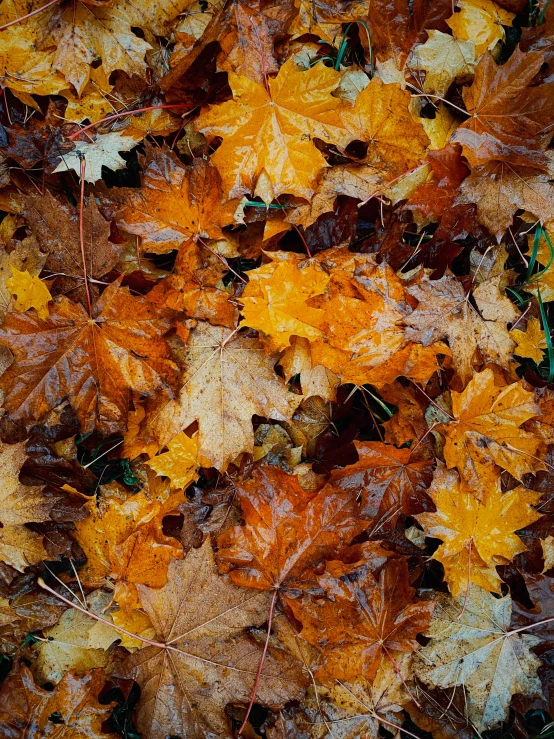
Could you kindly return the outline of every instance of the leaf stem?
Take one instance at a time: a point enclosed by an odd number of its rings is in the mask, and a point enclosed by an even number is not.
[[[240,736],[246,725],[255,699],[268,648],[271,630],[272,621],[278,592],[276,588],[273,593],[268,619],[267,632],[265,643],[255,680],[249,704],[242,724],[238,732],[237,736]]]
[[[92,319],[92,303],[89,286],[86,262],[84,239],[84,195],[85,177],[86,161],[84,157],[81,158],[80,175],[80,196],[79,219],[79,231],[80,245],[84,277],[84,284],[86,293],[89,316]]]
[[[394,669],[398,675],[405,689],[412,700],[419,709],[421,709],[421,705],[415,697],[409,688],[405,680],[397,663],[392,655],[383,642],[382,647],[390,661]]]
[[[40,13],[49,7],[61,1],[59,0],[51,0],[47,4],[29,13],[3,25],[4,26],[0,26],[0,32],[31,17],[35,15]]]

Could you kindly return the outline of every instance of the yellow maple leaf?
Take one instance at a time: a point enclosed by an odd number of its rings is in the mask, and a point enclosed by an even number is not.
[[[150,459],[146,464],[155,471],[158,476],[165,476],[170,479],[172,489],[185,488],[191,482],[197,479],[199,467],[211,467],[210,461],[204,457],[198,455],[198,436],[190,437],[183,432],[179,432],[167,445],[169,451]]]
[[[31,308],[35,308],[40,318],[45,320],[49,317],[48,303],[52,298],[47,286],[37,275],[32,276],[28,271],[20,271],[11,264],[12,277],[6,280],[6,285],[9,291],[16,296],[15,309],[19,312],[25,312]]]
[[[282,66],[276,78],[268,80],[268,88],[245,77],[230,72],[229,83],[235,99],[207,108],[195,122],[195,129],[211,139],[221,135],[224,141],[211,158],[221,173],[223,186],[230,198],[239,197],[248,192],[260,196],[267,204],[284,192],[309,199],[314,195],[318,175],[328,163],[314,144],[313,137],[345,147],[352,139],[339,114],[349,104],[330,94],[339,86],[342,74],[322,64],[317,64],[307,71],[300,70],[292,57]]]
[[[445,577],[454,598],[466,592],[469,580],[489,591],[500,593],[501,580],[496,571],[496,565],[507,564],[517,554],[525,550],[525,545],[514,532],[538,520],[542,516],[532,506],[540,501],[541,494],[521,487],[501,494],[498,477],[489,488],[486,500],[480,503],[454,470],[448,470],[440,463],[428,492],[437,508],[436,513],[424,513],[416,516],[428,536],[444,541],[432,556],[444,565]]]
[[[411,94],[395,83],[385,84],[375,76],[365,89],[360,92],[356,99],[354,106],[341,112],[341,118],[353,139],[368,142],[368,149],[365,161],[380,168],[390,179],[398,176],[411,169],[423,161],[429,141],[421,123],[412,117],[409,109]]]
[[[460,474],[475,496],[483,501],[498,477],[498,467],[505,469],[520,481],[524,474],[544,469],[544,465],[540,460],[541,440],[531,433],[519,428],[523,423],[540,414],[533,392],[525,390],[521,382],[505,385],[497,384],[491,368],[475,374],[462,393],[451,391],[453,420],[437,427],[446,438],[444,453],[446,463],[449,468],[457,467]]]
[[[279,258],[255,270],[249,271],[249,282],[244,291],[241,300],[244,306],[242,310],[243,318],[242,324],[260,331],[268,337],[271,349],[280,350],[287,348],[293,335],[313,340],[321,336],[320,326],[323,318],[323,311],[309,306],[307,302],[310,298],[322,294],[330,278],[318,265],[307,263],[301,268],[298,259],[285,254],[286,258]]]
[[[547,346],[545,334],[541,327],[540,321],[536,318],[531,318],[527,323],[526,332],[516,328],[510,331],[510,338],[517,343],[517,348],[513,351],[516,356],[533,359],[538,365],[542,360]]]
[[[462,40],[471,40],[475,44],[476,58],[482,56],[486,51],[495,47],[498,42],[505,40],[505,32],[503,26],[512,26],[512,21],[516,15],[502,8],[492,0],[458,0],[459,12],[454,13],[446,22],[452,30],[455,37]]]

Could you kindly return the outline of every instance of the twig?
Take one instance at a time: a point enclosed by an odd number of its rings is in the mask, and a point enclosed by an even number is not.
[[[35,15],[40,13],[49,7],[61,1],[59,0],[51,0],[47,4],[31,12],[12,21],[7,23],[0,27],[0,32],[31,17]]]

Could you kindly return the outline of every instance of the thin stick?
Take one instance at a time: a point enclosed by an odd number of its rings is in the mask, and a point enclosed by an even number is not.
[[[209,247],[204,240],[199,237],[197,237],[200,244],[214,256],[221,261],[223,265],[241,281],[246,285],[248,281],[244,278],[229,265],[227,259],[216,251]]]
[[[86,161],[84,157],[81,159],[80,176],[80,198],[79,221],[79,229],[80,245],[84,278],[84,283],[86,294],[88,307],[89,317],[92,318],[92,302],[89,287],[85,253],[84,236],[84,198],[85,176]]]
[[[51,0],[47,4],[31,12],[8,23],[0,27],[0,32],[31,17],[35,15],[40,13],[49,7],[61,1],[59,0]]]
[[[153,110],[162,109],[187,108],[193,107],[191,105],[182,103],[180,104],[168,104],[152,106],[122,112],[105,117],[80,129],[69,136],[67,140],[73,140],[81,134],[103,123],[108,122],[123,117]],[[54,0],[57,2],[60,0]]]
[[[266,656],[269,643],[272,622],[274,610],[278,593],[278,589],[274,589],[273,595],[268,618],[267,635],[255,680],[249,704],[242,724],[238,732],[238,736],[240,736],[246,725],[255,699],[262,671]]]

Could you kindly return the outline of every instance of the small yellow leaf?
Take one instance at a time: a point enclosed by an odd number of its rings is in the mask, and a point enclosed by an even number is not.
[[[544,332],[541,327],[540,321],[536,318],[532,318],[528,321],[526,331],[522,331],[519,329],[514,329],[510,331],[510,338],[517,343],[517,348],[513,351],[516,356],[533,359],[538,365],[542,360],[547,346]]]
[[[151,459],[146,463],[160,476],[165,476],[170,479],[172,489],[184,488],[191,482],[197,479],[199,467],[203,466],[207,467],[211,466],[210,460],[198,455],[198,436],[190,437],[181,431],[167,444],[169,451]]]
[[[27,271],[21,271],[11,265],[12,277],[6,281],[6,285],[9,291],[16,296],[15,309],[19,312],[25,312],[31,308],[35,308],[40,318],[44,320],[48,319],[49,313],[47,303],[53,299],[47,286],[38,276],[33,276]]]

